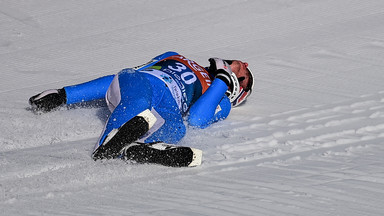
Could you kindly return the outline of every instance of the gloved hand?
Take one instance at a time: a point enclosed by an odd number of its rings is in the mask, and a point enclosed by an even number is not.
[[[44,91],[41,93],[31,97],[29,100],[29,104],[33,107],[34,110],[39,111],[48,112],[66,103],[66,93],[64,89],[64,88],[60,89],[53,89]]]
[[[232,88],[233,86],[234,79],[237,79],[235,75],[231,70],[230,66],[227,62],[222,59],[218,58],[211,58],[209,59],[210,65],[209,70],[214,74],[215,78],[219,78],[220,79],[226,83],[228,87]]]
[[[231,79],[231,74],[227,71],[223,69],[219,69],[218,71],[217,69],[217,73],[215,77],[216,78],[220,79],[225,82],[227,86],[231,88],[232,85],[233,87],[233,79]]]
[[[215,76],[215,78],[221,79],[221,80],[225,82],[228,87],[228,89],[226,93],[227,97],[231,100],[231,102],[235,100],[239,95],[240,91],[240,85],[239,81],[236,76],[236,74],[231,71],[230,65],[227,60],[225,60],[218,58],[210,58],[209,61],[210,63],[209,72]]]

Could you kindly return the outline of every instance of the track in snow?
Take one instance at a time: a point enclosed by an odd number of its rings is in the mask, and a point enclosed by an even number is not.
[[[96,203],[108,198],[107,205],[97,211],[101,214],[113,212],[120,214],[127,208],[132,216],[138,213],[160,215],[167,212],[186,214],[200,213],[209,214],[225,214],[250,215],[254,213],[274,215],[307,214],[315,215],[334,214],[357,214],[378,215],[383,209],[380,204],[384,193],[383,186],[383,172],[377,172],[384,159],[376,151],[384,149],[384,91],[375,94],[340,103],[275,114],[265,118],[256,118],[243,122],[223,123],[211,128],[206,135],[215,141],[224,140],[222,144],[214,146],[201,146],[205,152],[203,166],[193,169],[171,169],[159,166],[127,164],[121,161],[93,162],[88,154],[95,139],[79,140],[72,142],[59,142],[51,145],[1,153],[3,207],[12,206],[17,207],[13,209],[6,208],[9,215],[23,212],[21,206],[28,206],[29,212],[39,212],[42,208],[52,214],[56,211],[66,214],[66,209],[75,206],[86,214],[95,213],[89,203]],[[334,204],[350,206],[341,212]],[[136,195],[129,203],[124,202],[132,193]],[[193,130],[186,142],[195,136]],[[198,140],[189,144],[199,146]],[[51,211],[49,205],[54,205],[55,209]],[[179,209],[180,204],[187,207]],[[150,197],[151,202],[145,201]]]

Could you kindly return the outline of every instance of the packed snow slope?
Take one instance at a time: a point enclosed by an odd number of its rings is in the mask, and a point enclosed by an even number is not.
[[[264,0],[256,1],[246,0],[186,1],[164,0],[125,1],[121,0],[69,0],[65,1],[43,0],[26,1],[16,0],[1,0],[0,5],[0,66],[0,203],[1,215],[275,215],[342,215],[353,216],[384,215],[384,0]],[[203,165],[195,168],[171,168],[154,165],[142,165],[116,161],[94,162],[90,155],[109,113],[101,102],[87,107],[66,109],[36,116],[28,108],[27,98],[44,90],[79,83],[144,63],[160,53],[171,50],[176,51],[206,66],[208,57],[247,60],[256,78],[254,92],[245,105],[232,110],[229,118],[204,130],[188,129],[188,134],[181,144],[201,148],[204,152]]]

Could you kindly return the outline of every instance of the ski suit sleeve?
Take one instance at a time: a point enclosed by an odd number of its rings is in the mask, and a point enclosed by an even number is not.
[[[224,119],[228,116],[231,109],[231,104],[228,98],[225,94],[228,87],[223,80],[219,79],[215,79],[207,90],[192,106],[189,112],[189,116],[188,121],[190,125],[195,127],[206,128],[211,124],[220,120]]]
[[[69,86],[64,87],[66,93],[67,99],[66,105],[67,104],[73,104],[81,102],[85,102],[94,100],[99,99],[103,99],[115,75],[109,75],[107,76],[101,77],[91,81],[75,85]]]

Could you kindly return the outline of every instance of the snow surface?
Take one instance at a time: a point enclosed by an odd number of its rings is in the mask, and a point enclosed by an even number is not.
[[[1,0],[0,5],[0,118],[0,215],[270,215],[384,215],[384,24],[384,0],[259,0],[174,1],[72,0],[63,1],[45,0],[24,1],[20,0]],[[171,168],[154,165],[140,165],[117,161],[94,162],[90,155],[108,115],[107,108],[88,107],[62,110],[38,116],[28,110],[27,98],[43,90],[82,82],[144,63],[153,57],[168,50],[176,51],[206,66],[209,57],[246,60],[256,77],[254,93],[244,106],[234,109],[228,119],[203,130],[188,129],[188,134],[181,144],[200,148],[205,152],[202,166],[194,168]]]

